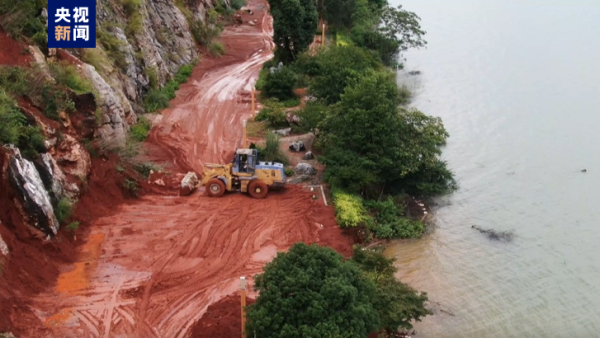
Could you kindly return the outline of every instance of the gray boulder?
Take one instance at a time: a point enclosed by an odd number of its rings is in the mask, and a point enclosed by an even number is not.
[[[273,133],[278,134],[282,136],[288,136],[291,132],[291,128],[284,128],[286,129],[274,130]]]
[[[314,175],[316,174],[316,170],[311,164],[307,163],[299,163],[294,170],[295,174],[298,175]]]
[[[306,150],[304,143],[301,141],[295,141],[289,145],[289,150],[297,152],[304,151]]]
[[[59,223],[54,213],[48,192],[46,190],[38,171],[33,163],[23,158],[22,157],[18,148],[11,145],[8,148],[8,165],[9,181],[17,194],[22,205],[21,210],[29,224],[40,230],[48,236],[52,236],[56,235],[59,227]]]
[[[314,156],[312,152],[310,151],[308,151],[308,153],[307,151],[303,157],[304,160],[309,160],[314,159]]]

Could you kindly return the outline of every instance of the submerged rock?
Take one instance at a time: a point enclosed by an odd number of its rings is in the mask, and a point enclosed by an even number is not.
[[[38,171],[33,163],[26,159],[22,158],[19,149],[11,145],[8,148],[8,177],[11,184],[17,194],[22,205],[21,211],[25,220],[31,225],[50,236],[56,235],[59,227],[59,223],[54,213],[53,207],[50,201],[49,195],[40,176]]]

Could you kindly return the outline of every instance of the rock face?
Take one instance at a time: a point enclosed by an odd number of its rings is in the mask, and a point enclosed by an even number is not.
[[[43,165],[43,171],[47,178],[47,185],[51,186],[51,190],[56,198],[60,199],[65,197],[73,201],[77,200],[80,196],[80,190],[77,184],[68,182],[64,173],[52,156],[48,153],[40,154]],[[41,170],[39,174],[43,174]]]
[[[99,0],[97,7],[98,28],[101,33],[98,45],[98,53],[105,62],[94,62],[98,69],[86,63],[81,67],[85,77],[91,80],[98,95],[99,106],[102,119],[102,126],[99,131],[99,136],[104,139],[123,139],[131,125],[137,121],[137,113],[143,112],[142,102],[144,94],[149,91],[152,80],[161,86],[168,82],[181,66],[189,64],[198,57],[195,40],[191,33],[186,17],[173,1],[149,0],[142,2],[140,6],[128,15],[120,3],[107,0]],[[203,21],[208,9],[214,8],[213,0],[194,1],[190,12],[194,19]],[[142,19],[138,29],[121,29],[131,23],[133,15],[137,16],[136,20]],[[111,36],[107,40],[113,50],[108,53],[99,50],[104,47],[102,36]],[[82,60],[86,60],[84,52],[74,51]]]
[[[59,223],[54,213],[49,194],[46,190],[38,171],[33,163],[21,157],[20,150],[10,145],[7,150],[8,162],[8,176],[10,183],[17,194],[21,206],[20,210],[27,223],[37,228],[47,235],[51,236],[56,235],[59,227]]]
[[[69,135],[65,134],[62,141],[59,142],[56,148],[56,154],[55,156],[56,160],[61,166],[66,174],[72,175],[78,178],[87,178],[90,171],[91,161],[89,154],[85,149],[76,139]]]
[[[8,247],[0,235],[0,254],[4,255],[2,256],[7,256],[9,254],[9,250]],[[0,221],[0,225],[2,224]]]
[[[126,134],[129,130],[129,125],[125,122],[127,115],[134,114],[130,104],[127,100],[128,106],[124,107],[119,97],[112,88],[96,70],[93,66],[85,64],[82,68],[84,76],[92,82],[95,90],[98,94],[98,106],[102,115],[102,125],[98,129],[99,136],[107,141],[109,139],[114,140],[120,144],[124,144]]]

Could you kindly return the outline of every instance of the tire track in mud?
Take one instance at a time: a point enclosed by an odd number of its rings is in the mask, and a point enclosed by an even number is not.
[[[197,192],[187,197],[149,195],[133,203],[122,205],[116,214],[94,221],[91,235],[101,239],[100,250],[92,250],[95,256],[86,258],[86,267],[78,277],[77,287],[64,288],[69,291],[51,290],[38,296],[34,303],[40,316],[48,325],[48,337],[186,337],[190,328],[204,313],[209,305],[237,290],[240,276],[247,276],[251,288],[253,276],[280,251],[299,241],[314,242],[318,240],[318,229],[314,220],[315,201],[299,187],[290,186],[285,191],[271,193],[261,201],[236,192],[218,199],[206,197]],[[165,148],[171,162],[183,169],[191,169],[200,172],[205,162],[225,163],[241,137],[241,119],[250,115],[249,105],[241,100],[257,77],[263,62],[272,56],[273,43],[271,39],[272,21],[259,7],[267,3],[261,0],[253,0],[249,5],[254,8],[254,13],[263,15],[260,27],[245,26],[226,29],[221,38],[232,52],[243,57],[215,64],[181,87],[172,103],[172,108],[165,110],[151,133],[151,141]],[[72,274],[73,267],[64,267],[65,275]]]

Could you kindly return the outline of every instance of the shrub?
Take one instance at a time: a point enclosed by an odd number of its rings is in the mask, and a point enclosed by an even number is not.
[[[66,229],[70,231],[76,231],[78,228],[80,224],[80,222],[78,221],[74,221],[72,222],[66,226]]]
[[[294,98],[287,100],[283,102],[283,106],[287,108],[295,107],[299,105],[301,101],[299,97],[294,97]]]
[[[71,216],[72,212],[72,207],[73,207],[72,203],[69,199],[65,198],[61,198],[63,199],[60,199],[54,211],[55,211],[55,215],[59,223],[63,223],[65,221]]]
[[[133,165],[134,170],[135,170],[142,175],[147,178],[150,174],[150,170],[156,172],[162,169],[162,167],[153,163],[149,162],[142,162]]]
[[[304,132],[309,132],[315,130],[320,122],[324,119],[327,113],[327,106],[321,102],[315,101],[310,101],[301,109],[295,113],[300,118],[299,129]]]
[[[255,85],[256,89],[262,91],[264,88],[265,80],[267,76],[268,73],[269,75],[269,70],[268,68],[264,68],[260,71],[259,76],[259,77]]]
[[[26,118],[16,106],[16,101],[3,92],[0,92],[0,144],[18,144],[21,129],[26,123]]]
[[[290,177],[294,175],[295,173],[293,169],[289,168],[285,168],[284,171],[284,172],[286,176],[286,177]]]
[[[88,93],[93,91],[93,87],[91,83],[86,79],[82,78],[75,68],[75,66],[71,65],[66,62],[55,62],[50,64],[50,71],[52,76],[56,80],[57,84],[65,86],[69,88],[78,94]]]
[[[131,129],[131,137],[135,140],[139,142],[140,142],[144,141],[147,137],[152,126],[151,122],[146,118],[142,116],[138,119],[138,123],[132,126]]]
[[[398,238],[419,238],[424,232],[424,227],[421,222],[412,220],[404,215],[404,210],[405,206],[396,204],[392,198],[388,197],[385,201],[366,201],[365,205],[375,213],[374,221],[370,226],[371,231],[375,234],[376,237],[385,239]]]
[[[289,164],[289,160],[287,156],[283,152],[280,147],[279,136],[273,133],[266,133],[266,143],[265,147],[257,147],[259,155],[261,161],[278,162],[283,164],[284,166]]]
[[[138,197],[138,189],[139,191],[138,183],[136,180],[128,179],[124,179],[123,184],[123,189],[134,197]]]
[[[6,32],[14,38],[20,38],[21,36],[32,37],[39,33],[47,31],[41,14],[40,16],[42,7],[47,7],[47,1],[41,0],[23,0],[18,2],[2,0],[4,1],[0,1],[0,23]]]
[[[245,6],[246,6],[246,0],[231,0],[231,7],[236,10],[238,10]]]
[[[270,100],[265,103],[265,107],[256,115],[255,120],[258,121],[264,121],[268,122],[272,126],[280,126],[286,124],[286,115],[284,111],[284,105],[276,100]]]
[[[146,95],[144,99],[144,105],[147,112],[153,112],[158,110],[163,109],[169,106],[170,99],[164,92],[158,89],[152,89]]]
[[[335,207],[337,224],[343,227],[355,227],[364,224],[369,221],[369,215],[363,205],[362,200],[359,196],[339,191],[333,191],[333,200]]]
[[[148,67],[150,68],[146,68],[146,73],[148,76],[150,88],[155,89],[158,87],[158,72],[156,67]]]
[[[296,97],[293,91],[295,83],[296,85],[297,78],[296,74],[288,67],[283,67],[282,69],[273,73],[267,73],[263,87],[264,94],[268,97],[276,98],[282,101]]]
[[[218,57],[222,56],[225,52],[225,48],[221,43],[217,42],[211,42],[209,46],[209,51],[214,57]]]

